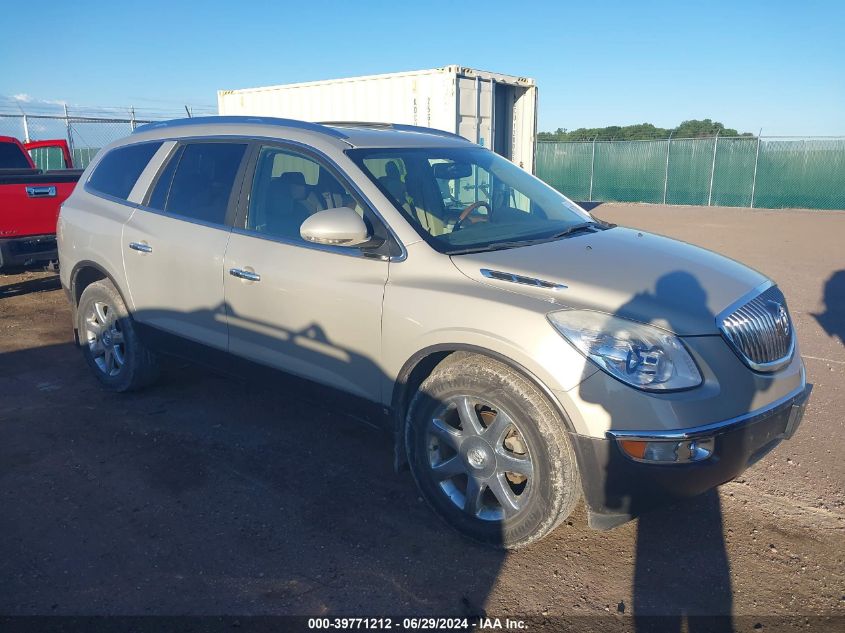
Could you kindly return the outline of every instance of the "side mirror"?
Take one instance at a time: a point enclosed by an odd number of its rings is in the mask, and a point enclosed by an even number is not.
[[[370,240],[368,228],[359,214],[349,207],[339,207],[316,212],[303,222],[300,228],[300,235],[304,240],[318,244],[344,246],[355,246],[365,243]]]

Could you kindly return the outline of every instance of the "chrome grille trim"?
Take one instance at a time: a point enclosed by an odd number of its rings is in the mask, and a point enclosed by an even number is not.
[[[717,317],[717,325],[724,338],[745,364],[755,371],[766,372],[776,371],[790,362],[794,353],[795,341],[794,328],[783,293],[770,282],[767,282],[730,306]]]

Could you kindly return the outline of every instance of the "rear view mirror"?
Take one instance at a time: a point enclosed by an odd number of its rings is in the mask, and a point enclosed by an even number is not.
[[[472,176],[472,165],[468,163],[436,163],[433,168],[435,178],[442,180],[455,180]]]
[[[319,244],[343,246],[357,246],[370,240],[369,232],[365,223],[360,215],[354,210],[348,207],[339,207],[316,212],[303,222],[300,228],[300,234],[303,239],[310,242]]]

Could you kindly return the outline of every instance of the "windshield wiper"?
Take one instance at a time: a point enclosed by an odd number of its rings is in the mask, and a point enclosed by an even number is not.
[[[595,222],[592,221],[574,225],[554,235],[548,239],[556,240],[580,231],[587,229],[591,229],[600,226]]]
[[[530,245],[542,241],[547,241],[548,237],[541,240],[532,239],[513,241],[498,242],[484,246],[474,247],[449,251],[448,255],[458,255],[494,251]]]
[[[546,237],[521,240],[516,240],[493,243],[485,246],[474,247],[450,251],[448,255],[458,255],[493,251],[526,246],[553,241],[583,230],[601,227],[602,225],[594,221],[590,221],[572,226],[556,234]]]

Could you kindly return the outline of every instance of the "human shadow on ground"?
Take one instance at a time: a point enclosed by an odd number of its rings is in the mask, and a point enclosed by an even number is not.
[[[817,321],[828,335],[837,338],[841,344],[845,344],[845,270],[840,270],[833,273],[825,283],[823,294],[825,306],[825,311],[820,314],[813,314]]]
[[[732,610],[733,603],[730,565],[725,545],[721,507],[716,490],[662,509],[657,500],[647,494],[630,495],[632,473],[628,461],[614,444],[609,449],[618,459],[608,459],[604,497],[610,511],[638,517],[632,594],[634,623],[637,631],[680,632],[686,623],[688,631],[733,631]],[[631,389],[603,374],[597,374],[580,385],[581,398],[604,407],[615,429],[642,428],[641,420],[653,418],[665,409],[649,401],[669,398],[672,402],[672,414],[695,419],[696,398],[643,393],[639,399],[620,392]],[[666,306],[665,317],[671,330],[680,331],[685,327],[674,321],[672,315],[681,313],[673,308],[683,307],[684,315],[698,314],[703,322],[713,323],[715,316],[708,306],[707,293],[693,273],[676,271],[659,277],[654,289],[639,292],[617,310],[617,314],[642,315],[654,311],[654,306]],[[752,409],[754,396],[769,387],[748,371],[737,371],[717,386],[719,398],[728,398],[735,410],[746,412]],[[694,356],[706,352],[706,343],[688,339],[687,344]],[[717,380],[704,368],[705,384]],[[661,469],[685,469],[684,465],[666,465]],[[654,430],[662,428],[655,419]]]

